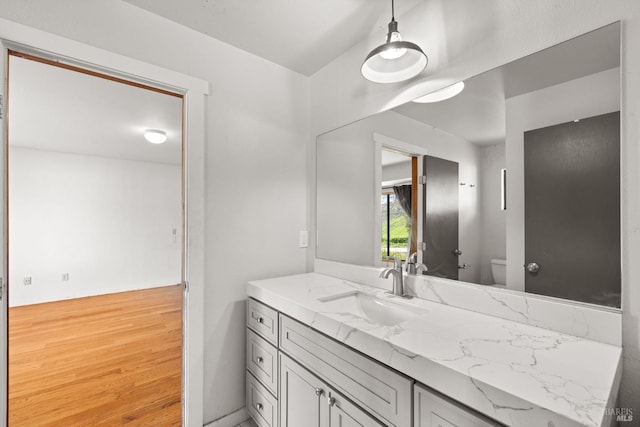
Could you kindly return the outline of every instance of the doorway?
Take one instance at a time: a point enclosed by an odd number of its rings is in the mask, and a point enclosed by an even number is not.
[[[180,425],[182,418],[182,304],[184,244],[182,117],[183,95],[14,52],[9,56],[8,137],[9,331],[9,425],[39,424],[72,425],[128,423]],[[163,144],[152,144],[142,139],[146,130],[160,130],[167,139]],[[105,364],[83,366],[81,360],[96,363],[94,348],[105,350]],[[174,367],[169,379],[156,377],[153,372],[168,372],[167,363]],[[92,405],[81,404],[74,395],[88,397],[93,391]],[[53,367],[55,378],[37,374]],[[136,354],[144,356],[146,363],[134,362]],[[80,333],[80,326],[88,327],[86,334]],[[46,419],[35,419],[40,411]],[[146,391],[136,398],[135,391]],[[142,402],[143,396],[155,398]]]

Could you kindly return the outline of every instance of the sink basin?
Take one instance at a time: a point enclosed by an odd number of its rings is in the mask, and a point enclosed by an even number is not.
[[[333,312],[348,313],[362,318],[372,322],[387,326],[393,326],[424,313],[424,311],[419,309],[406,306],[392,301],[393,296],[385,297],[378,297],[357,291],[349,293],[320,299],[320,301],[327,304],[327,308]]]

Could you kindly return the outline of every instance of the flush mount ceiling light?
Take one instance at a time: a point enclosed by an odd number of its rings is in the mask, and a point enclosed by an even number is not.
[[[165,131],[154,129],[149,129],[144,132],[144,136],[147,141],[153,144],[161,144],[167,141],[167,136]]]
[[[457,95],[462,92],[465,86],[463,81],[461,81],[452,85],[428,94],[422,97],[413,100],[413,102],[420,103],[431,103],[443,101],[451,98]]]
[[[415,76],[424,70],[428,61],[427,57],[418,45],[407,41],[402,41],[401,35],[398,31],[398,24],[394,16],[394,0],[392,0],[392,17],[388,27],[388,33],[385,43],[377,47],[370,52],[362,65],[361,70],[362,75],[367,79],[373,82],[380,83],[393,83],[407,80]]]

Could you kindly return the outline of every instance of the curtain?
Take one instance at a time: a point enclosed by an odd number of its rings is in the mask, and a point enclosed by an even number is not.
[[[393,188],[395,196],[405,213],[411,218],[411,185],[402,185],[400,186],[394,186]]]

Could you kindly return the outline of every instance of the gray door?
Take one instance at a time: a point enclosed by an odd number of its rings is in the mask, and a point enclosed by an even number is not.
[[[535,262],[539,267],[537,272],[525,271],[525,291],[533,293],[610,306],[620,307],[621,260],[620,255],[620,133],[619,111],[603,115],[526,132],[524,136],[525,176],[525,267]]]
[[[458,256],[455,252],[458,248],[459,185],[458,176],[458,163],[431,156],[424,156],[424,174],[426,178],[424,189],[423,240],[426,244],[426,248],[423,253],[423,264],[427,265],[428,271],[424,274],[458,280]]]

